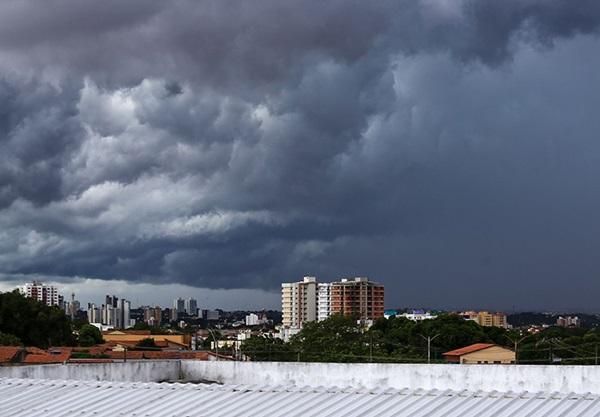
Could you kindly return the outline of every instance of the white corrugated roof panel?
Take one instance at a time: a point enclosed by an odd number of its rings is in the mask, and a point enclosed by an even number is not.
[[[322,387],[220,385],[216,384],[144,383],[93,381],[19,379],[0,379],[0,416],[45,416],[49,417],[68,416],[150,416],[155,417],[194,416],[229,417],[274,416],[291,417],[296,416],[343,417],[358,416],[464,417],[475,416],[498,417],[541,417],[600,416],[600,396],[588,394],[541,393],[519,392],[515,393],[423,390],[369,390]]]

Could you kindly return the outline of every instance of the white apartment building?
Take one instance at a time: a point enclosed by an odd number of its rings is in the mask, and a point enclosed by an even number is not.
[[[304,323],[317,320],[317,301],[318,297],[317,286],[317,281],[315,277],[304,277],[303,281],[291,283],[282,283],[282,323],[284,327],[295,328],[301,328]]]
[[[318,321],[323,321],[330,317],[331,313],[331,283],[318,283],[318,308],[317,317]]]
[[[20,293],[29,298],[32,298],[45,304],[49,306],[59,306],[59,296],[57,287],[52,286],[44,284],[38,281],[33,281],[32,283],[28,283],[19,288]]]
[[[246,326],[254,326],[259,325],[259,318],[257,314],[251,313],[245,316],[245,322]]]

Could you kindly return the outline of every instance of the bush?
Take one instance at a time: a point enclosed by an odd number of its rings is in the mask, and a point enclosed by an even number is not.
[[[156,348],[157,348],[157,346],[153,338],[145,338],[141,340],[136,344],[137,347]]]
[[[0,346],[18,346],[22,345],[21,340],[17,337],[11,334],[4,333],[0,332]]]
[[[79,345],[84,347],[102,343],[104,342],[100,331],[97,327],[87,324],[82,326],[79,332]]]

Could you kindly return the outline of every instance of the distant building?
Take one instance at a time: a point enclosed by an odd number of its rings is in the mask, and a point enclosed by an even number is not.
[[[158,306],[153,307],[144,307],[144,322],[151,326],[157,326],[161,324],[162,318],[162,309]]]
[[[124,299],[120,299],[114,295],[112,296],[107,295],[105,299],[106,303],[99,307],[92,303],[88,304],[87,316],[90,323],[101,325],[101,328],[113,328],[126,329],[131,327],[135,324],[135,320],[132,320],[130,314],[131,306],[129,301]]]
[[[458,314],[467,320],[471,320],[477,322],[480,326],[491,327],[497,327],[508,328],[507,318],[506,314],[498,312],[492,313],[485,311],[466,311]]]
[[[579,317],[575,316],[569,316],[565,317],[559,316],[557,320],[556,325],[562,327],[580,327],[581,323]]]
[[[164,308],[161,313],[162,315],[161,322],[168,323],[171,321],[172,321],[172,309],[170,308]]]
[[[384,310],[384,318],[389,319],[387,318],[394,317],[395,317],[399,315],[400,314],[397,310],[393,310],[389,309],[391,310]]]
[[[331,283],[318,283],[318,308],[317,317],[318,321],[322,321],[327,319],[331,314]]]
[[[259,319],[258,315],[254,314],[255,313],[251,313],[245,316],[245,322],[246,326],[254,326],[259,325]]]
[[[101,309],[94,304],[92,303],[88,303],[87,314],[88,322],[94,324],[94,323],[99,324],[103,323],[102,322],[102,314]]]
[[[384,286],[371,281],[367,278],[360,277],[328,283],[317,283],[316,277],[304,277],[302,281],[282,284],[282,323],[284,327],[301,329],[304,323],[317,320],[322,321],[334,314],[355,315],[363,322],[371,322],[376,319],[384,316]]]
[[[197,316],[198,313],[197,300],[193,298],[189,298],[185,300],[185,311],[188,315],[193,316]]]
[[[433,319],[437,317],[429,312],[427,312],[423,310],[412,310],[411,312],[403,313],[395,316],[398,317],[402,317],[412,321],[420,321],[424,320]]]
[[[371,321],[384,316],[384,286],[380,284],[370,281],[365,277],[357,277],[350,279],[343,279],[338,282],[332,282],[330,295],[331,303],[330,314],[357,315],[361,321]]]
[[[181,298],[177,298],[176,300],[175,298],[173,305],[173,310],[176,312],[173,314],[177,315],[180,314],[185,313],[185,300]]]
[[[282,284],[282,320],[283,326],[293,328],[302,328],[304,323],[317,320],[317,282],[315,277],[304,277],[302,281],[298,282]]]
[[[76,317],[80,309],[80,302],[77,300],[75,300],[75,295],[73,292],[71,295],[71,301],[66,303],[65,308],[65,313],[70,316],[72,320]]]
[[[479,343],[444,353],[443,356],[448,362],[464,364],[508,364],[515,363],[516,357],[515,352],[509,349],[494,344],[480,343]]]
[[[205,320],[212,321],[218,321],[220,318],[220,314],[218,310],[202,310],[203,312],[203,317]]]
[[[32,283],[28,283],[19,288],[20,293],[29,298],[31,298],[41,302],[49,306],[60,306],[59,296],[57,287],[50,285],[45,284],[39,281],[33,281]]]

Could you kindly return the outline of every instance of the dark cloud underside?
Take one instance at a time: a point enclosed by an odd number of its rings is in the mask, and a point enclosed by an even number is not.
[[[178,1],[91,2],[51,0],[42,8],[34,1],[8,1],[0,5],[0,273],[7,277],[40,276],[121,279],[133,282],[189,284],[196,287],[276,289],[280,282],[313,273],[329,280],[346,275],[368,275],[387,284],[388,304],[475,305],[505,307],[515,305],[596,307],[599,234],[600,185],[599,99],[600,74],[600,4],[596,1],[361,1],[298,2]]]

